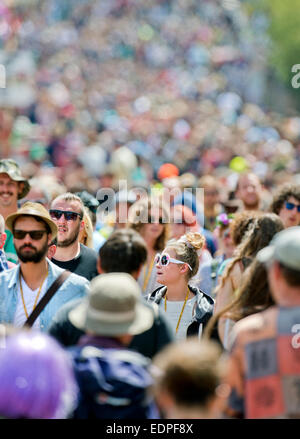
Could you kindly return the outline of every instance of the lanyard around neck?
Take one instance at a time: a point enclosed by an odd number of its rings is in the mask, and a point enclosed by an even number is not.
[[[143,292],[145,292],[153,269],[155,257],[154,255],[149,265],[145,265],[144,270],[144,279],[143,288]],[[147,266],[148,268],[147,272],[146,273]]]
[[[20,272],[19,279],[21,296],[23,304],[25,314],[27,319],[28,319],[28,313],[27,311],[25,302],[24,297],[22,285],[21,276],[21,270]],[[42,287],[46,278],[47,278],[48,274],[48,269],[46,274],[47,275],[43,278],[38,291],[34,304],[33,309],[34,310],[37,304],[38,299],[40,295]]]
[[[177,323],[176,330],[176,334],[177,334],[179,327],[182,316],[186,305],[187,300],[188,300],[189,293],[190,291],[188,287],[185,299],[181,310],[179,318]],[[165,313],[167,310],[167,294],[165,296],[164,303]]]

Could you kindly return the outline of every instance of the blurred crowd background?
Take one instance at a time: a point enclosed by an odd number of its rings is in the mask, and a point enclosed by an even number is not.
[[[292,102],[273,79],[268,59],[272,47],[268,30],[269,18],[265,11],[255,7],[255,1],[222,0],[28,0],[24,1],[0,0],[0,60],[6,71],[6,87],[0,90],[0,132],[1,158],[12,157],[20,164],[24,175],[39,178],[40,186],[49,187],[49,182],[63,184],[67,190],[87,190],[95,195],[99,187],[114,186],[120,178],[126,178],[130,186],[147,187],[159,180],[157,173],[162,163],[171,162],[179,168],[181,174],[189,174],[189,188],[198,183],[194,178],[209,174],[215,175],[229,192],[234,187],[237,173],[247,168],[257,174],[268,189],[287,181],[299,181],[300,121]]]

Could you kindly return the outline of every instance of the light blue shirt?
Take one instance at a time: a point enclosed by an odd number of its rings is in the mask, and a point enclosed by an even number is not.
[[[41,331],[45,332],[50,324],[52,319],[58,310],[66,303],[71,300],[82,297],[87,295],[89,287],[89,281],[81,276],[71,273],[71,274],[56,292],[39,316],[40,318],[40,327]],[[6,323],[13,324],[15,312],[16,312],[19,294],[19,280],[20,264],[18,266],[0,273],[0,323]],[[48,273],[46,291],[54,281],[64,270],[47,259],[48,265]]]

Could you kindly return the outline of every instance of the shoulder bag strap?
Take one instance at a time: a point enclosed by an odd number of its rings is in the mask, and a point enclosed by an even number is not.
[[[24,326],[31,327],[37,318],[60,287],[63,283],[69,276],[71,272],[67,270],[64,270],[58,278],[54,281],[45,294],[34,309],[26,321],[24,325]]]

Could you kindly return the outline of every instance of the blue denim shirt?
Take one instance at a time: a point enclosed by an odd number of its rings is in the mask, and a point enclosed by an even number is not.
[[[81,276],[80,277],[73,272],[57,291],[40,315],[40,327],[41,331],[45,332],[50,324],[53,317],[60,307],[70,300],[86,296],[89,288],[89,281]],[[20,264],[18,266],[0,273],[0,323],[8,323],[13,324],[15,312],[17,307],[19,291],[19,278]],[[54,281],[64,270],[47,259],[48,265],[47,290]]]
[[[0,272],[2,272],[8,269],[7,259],[5,253],[0,248]]]

